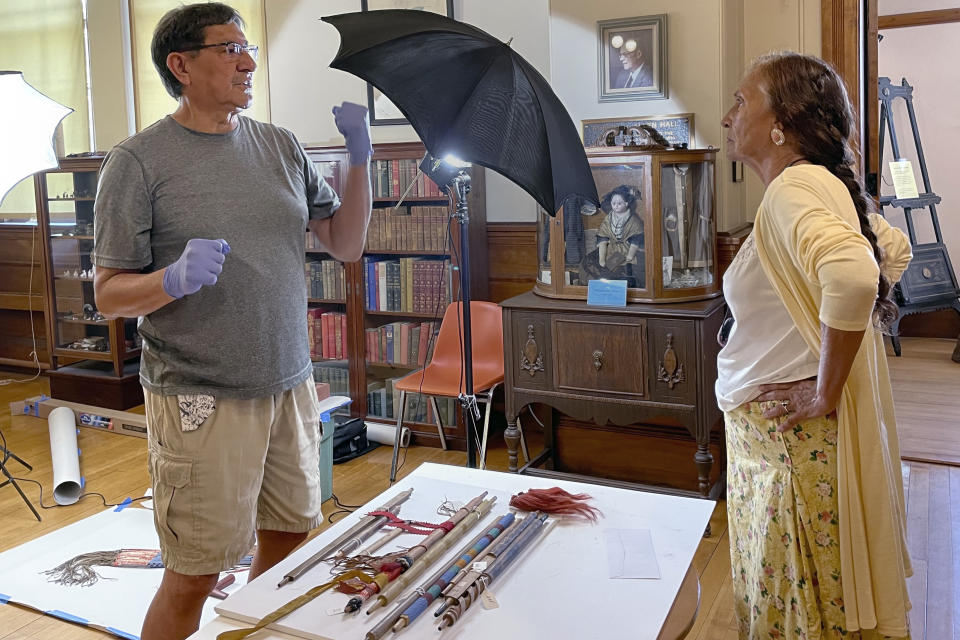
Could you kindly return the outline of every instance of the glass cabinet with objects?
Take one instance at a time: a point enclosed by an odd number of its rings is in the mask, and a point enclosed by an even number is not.
[[[577,199],[568,200],[554,218],[541,211],[538,232],[539,271],[534,291],[549,298],[586,299],[590,280],[626,280],[628,301],[650,303],[688,301],[714,297],[720,294],[716,255],[716,150],[635,150],[628,147],[587,148],[587,156],[601,202],[599,207]]]
[[[122,376],[125,361],[140,356],[140,342],[135,318],[106,319],[96,307],[93,282],[95,268],[91,260],[94,239],[93,214],[98,175],[104,155],[61,158],[59,168],[35,174],[35,184],[40,222],[45,238],[44,244],[49,282],[49,292],[47,321],[54,368],[81,360],[91,360],[111,363],[116,376]]]

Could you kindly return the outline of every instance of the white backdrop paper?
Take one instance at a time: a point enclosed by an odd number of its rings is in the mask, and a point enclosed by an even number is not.
[[[490,586],[501,606],[493,611],[474,605],[456,626],[438,635],[433,617],[429,612],[401,634],[405,640],[445,638],[479,639],[500,638],[623,638],[655,640],[688,569],[714,507],[713,501],[620,489],[610,487],[427,463],[324,533],[217,606],[222,616],[200,630],[190,640],[213,640],[221,631],[247,626],[331,577],[329,565],[319,565],[295,582],[277,590],[276,586],[283,575],[396,493],[414,487],[414,495],[401,512],[400,517],[437,521],[436,506],[445,499],[465,502],[484,489],[498,496],[498,503],[482,523],[487,526],[506,511],[510,495],[522,490],[559,486],[574,493],[587,492],[604,514],[598,525],[562,521]],[[354,640],[362,637],[392,606],[375,615],[340,613],[349,596],[329,591],[273,625],[274,633],[259,632],[259,640],[298,637],[314,640]],[[660,580],[613,580],[609,579],[605,529],[649,529],[661,576]],[[403,535],[396,546],[410,546]],[[477,526],[466,538],[479,531]]]
[[[129,506],[119,512],[111,509],[87,518],[0,554],[0,594],[9,596],[9,601],[46,612],[57,611],[80,619],[89,625],[125,637],[138,637],[148,607],[161,581],[163,569],[98,567],[97,572],[103,577],[94,586],[85,587],[60,585],[50,582],[42,573],[79,554],[127,548],[158,549],[159,545],[153,522],[153,511]],[[202,624],[215,617],[214,600],[208,599],[203,611]],[[228,593],[239,589],[246,581],[247,572],[239,572],[235,583],[226,589]]]

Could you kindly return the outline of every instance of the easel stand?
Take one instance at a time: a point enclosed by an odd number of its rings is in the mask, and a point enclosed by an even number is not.
[[[23,466],[29,471],[33,470],[32,466],[15,454],[3,446],[0,446],[0,473],[7,479],[0,483],[0,489],[10,483],[17,491],[23,500],[34,514],[38,521],[42,520],[38,512],[24,493],[13,475],[7,470],[7,461],[12,458]]]
[[[913,259],[895,289],[895,296],[901,312],[891,328],[891,339],[896,356],[902,355],[898,333],[900,320],[903,316],[950,308],[960,313],[960,290],[941,232],[935,206],[942,200],[932,190],[923,152],[912,100],[913,87],[903,78],[900,86],[893,85],[888,78],[882,76],[879,80],[880,112],[879,149],[882,160],[885,134],[888,129],[894,160],[902,157],[892,114],[893,101],[897,98],[902,98],[906,105],[923,182],[923,191],[915,198],[899,199],[894,196],[879,196],[879,202],[882,214],[884,207],[902,208],[913,253]],[[935,239],[932,243],[918,243],[913,216],[914,209],[928,209]],[[960,343],[958,343],[958,357],[960,357]]]

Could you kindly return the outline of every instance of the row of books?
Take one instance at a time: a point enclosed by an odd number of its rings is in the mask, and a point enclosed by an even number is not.
[[[436,340],[436,335],[439,331],[439,323],[434,321],[426,322],[395,322],[365,330],[367,362],[393,364],[413,367],[421,366],[430,361]]]
[[[363,258],[365,276],[365,306],[370,311],[391,311],[430,314],[442,314],[452,299],[453,288],[451,263],[449,259],[441,260],[411,257],[377,260],[368,256]]]
[[[348,357],[348,335],[346,314],[342,312],[326,311],[320,309],[312,308],[307,311],[308,335],[311,358],[320,358],[343,359]]]
[[[343,263],[335,260],[305,262],[305,275],[308,297],[313,299],[346,300],[346,288]]]
[[[367,402],[368,414],[390,420],[396,421],[396,410],[399,406],[400,391],[394,388],[394,382],[400,378],[390,378],[383,380],[375,380],[368,383],[367,390]],[[418,394],[407,394],[404,413],[404,424],[411,422],[434,423],[434,415],[428,397]],[[441,423],[446,426],[455,424],[455,400],[451,398],[436,397]]]
[[[390,160],[375,160],[371,168],[371,182],[374,198],[399,198],[411,187],[407,197],[436,198],[444,197],[435,183],[418,170],[419,159],[406,158]]]
[[[427,251],[444,252],[448,251],[447,234],[449,216],[447,206],[412,206],[395,209],[391,207],[373,209],[367,235],[366,252],[382,251]]]
[[[322,382],[330,385],[330,391],[331,395],[341,395],[350,396],[349,381],[349,368],[347,363],[313,363],[313,378],[315,382]]]

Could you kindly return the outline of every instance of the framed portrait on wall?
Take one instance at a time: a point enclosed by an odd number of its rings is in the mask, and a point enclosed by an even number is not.
[[[373,11],[391,9],[424,10],[449,17],[453,17],[453,0],[361,0],[361,11]],[[408,124],[402,113],[381,91],[369,83],[367,83],[368,106],[371,125],[387,125]]]
[[[667,47],[666,14],[598,21],[598,67],[599,89],[598,98],[600,102],[659,99],[668,98],[667,67]]]

